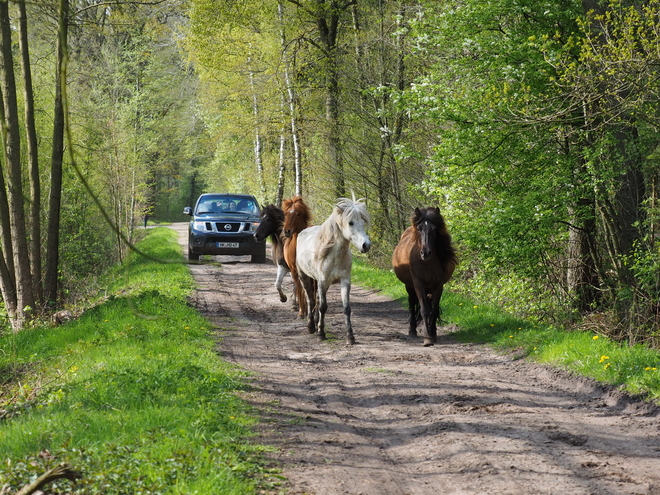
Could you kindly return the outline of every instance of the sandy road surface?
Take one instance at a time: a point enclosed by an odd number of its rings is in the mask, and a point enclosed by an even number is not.
[[[290,494],[556,494],[660,494],[660,416],[655,408],[566,373],[493,353],[485,347],[455,343],[446,328],[435,347],[423,348],[421,340],[407,338],[406,312],[397,304],[375,292],[354,286],[352,292],[353,324],[358,344],[346,347],[338,288],[331,288],[326,329],[331,339],[321,342],[307,333],[304,321],[297,319],[289,303],[281,303],[273,287],[275,269],[271,262],[251,265],[248,258],[217,257],[223,266],[195,265],[191,269],[199,288],[193,302],[219,329],[218,349],[224,358],[254,372],[257,391],[246,397],[262,411],[265,421],[258,441],[278,448],[270,457],[287,478],[284,489]],[[174,225],[185,247],[185,224]]]

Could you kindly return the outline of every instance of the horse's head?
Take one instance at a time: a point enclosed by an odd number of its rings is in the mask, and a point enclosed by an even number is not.
[[[423,208],[415,208],[415,212],[411,220],[412,225],[415,229],[419,238],[421,246],[420,253],[421,259],[425,261],[429,259],[438,248],[438,239],[443,235],[448,235],[444,220],[438,208],[429,207]]]
[[[284,236],[290,237],[308,227],[311,219],[311,211],[300,196],[296,196],[290,199],[284,199],[283,204],[284,219],[283,232]]]
[[[362,254],[368,252],[371,246],[371,242],[369,237],[366,232],[370,225],[370,217],[362,200],[352,200],[345,198],[340,198],[337,202],[335,209],[336,222],[344,237],[350,241]]]
[[[254,238],[259,242],[264,241],[269,235],[276,235],[281,232],[284,219],[284,214],[282,210],[273,204],[270,204],[263,208],[260,214],[260,222],[254,234]]]

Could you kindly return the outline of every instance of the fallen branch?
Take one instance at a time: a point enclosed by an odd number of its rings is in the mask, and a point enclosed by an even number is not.
[[[25,486],[13,495],[30,495],[45,485],[59,479],[67,479],[74,481],[81,478],[81,474],[73,470],[65,463],[60,463],[60,464],[44,473],[31,483]]]

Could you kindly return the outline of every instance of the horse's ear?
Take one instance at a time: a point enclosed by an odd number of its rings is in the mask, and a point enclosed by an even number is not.
[[[440,210],[439,207],[435,207],[434,209],[435,211],[438,215],[440,214]]]
[[[419,216],[421,212],[419,207],[416,207],[414,211],[414,215],[417,216]]]

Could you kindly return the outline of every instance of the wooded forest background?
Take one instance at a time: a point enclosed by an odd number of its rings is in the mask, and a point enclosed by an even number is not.
[[[481,0],[232,0],[110,1],[74,0],[0,1],[0,83],[3,150],[0,192],[0,280],[8,328],[19,329],[35,318],[76,300],[98,270],[123,257],[145,215],[159,221],[183,221],[182,209],[204,191],[250,192],[264,205],[301,193],[312,207],[317,224],[326,218],[338,196],[365,197],[373,220],[374,262],[384,267],[415,206],[439,205],[461,256],[452,287],[526,317],[572,325],[594,326],[618,339],[658,345],[660,306],[658,227],[660,1]]]

